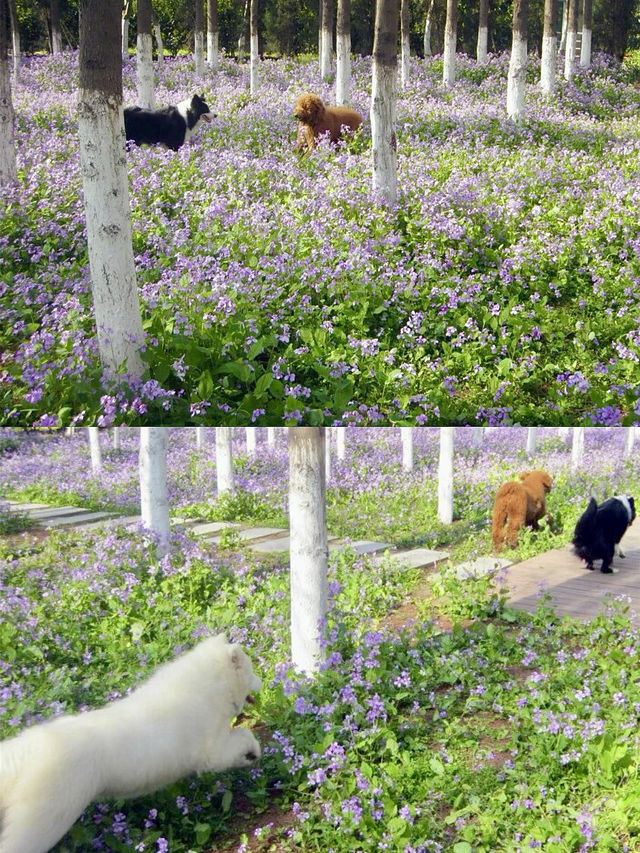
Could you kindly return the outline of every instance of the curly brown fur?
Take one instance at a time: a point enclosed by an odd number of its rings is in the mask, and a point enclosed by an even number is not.
[[[319,97],[312,93],[305,93],[298,98],[294,110],[294,114],[298,122],[296,151],[311,150],[315,147],[318,138],[322,135],[328,133],[333,144],[337,143],[343,137],[343,127],[353,132],[363,123],[363,118],[357,111],[341,106],[327,107]]]
[[[519,474],[520,482],[509,482],[500,487],[495,496],[492,523],[492,535],[494,550],[500,550],[506,542],[510,547],[517,547],[519,530],[526,524],[538,530],[538,522],[546,513],[545,495],[551,490],[552,477],[541,469]]]

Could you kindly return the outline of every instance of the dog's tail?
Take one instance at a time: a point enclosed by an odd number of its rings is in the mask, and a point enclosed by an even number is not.
[[[592,538],[592,531],[598,507],[596,499],[591,497],[587,508],[578,520],[575,527],[572,543],[577,553],[580,547],[588,544]]]

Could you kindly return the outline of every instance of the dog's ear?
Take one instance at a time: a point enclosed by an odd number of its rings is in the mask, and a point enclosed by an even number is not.
[[[519,474],[519,479],[522,481],[526,479],[529,476],[530,472],[526,471]]]
[[[234,669],[239,670],[243,668],[243,652],[241,648],[238,644],[231,644],[229,648],[230,656],[230,660],[232,665]]]

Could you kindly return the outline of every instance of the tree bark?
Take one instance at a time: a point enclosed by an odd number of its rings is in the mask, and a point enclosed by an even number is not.
[[[197,76],[203,76],[205,68],[204,57],[204,11],[203,0],[195,0],[195,17],[194,40],[194,54],[195,72]]]
[[[17,171],[14,122],[14,112],[11,93],[11,86],[8,56],[7,12],[6,0],[0,0],[0,187],[17,180]]]
[[[332,36],[333,30],[333,0],[320,0],[321,6],[320,37],[320,74],[323,79],[330,77],[332,70],[333,40]]]
[[[425,18],[425,22],[423,44],[424,57],[429,59],[432,55],[431,39],[432,21],[432,14],[435,0],[427,0],[427,6]]]
[[[216,461],[217,489],[218,495],[228,492],[234,492],[234,479],[232,449],[232,445],[231,440],[232,436],[230,427],[215,427],[216,449]]]
[[[324,656],[322,629],[327,611],[327,578],[328,544],[326,525],[325,442],[325,428],[295,427],[289,429],[289,505],[290,527],[291,641],[291,658],[296,667],[309,675],[316,671]]]
[[[7,0],[8,6],[11,34],[12,52],[14,81],[14,85],[19,80],[20,74],[21,52],[20,41],[20,37],[16,9],[15,0]]]
[[[440,427],[440,444],[438,478],[438,520],[445,524],[451,524],[453,520],[453,463],[454,427]]]
[[[488,46],[488,0],[480,0],[479,7],[479,18],[476,59],[478,63],[483,64],[487,62]]]
[[[246,445],[246,450],[248,458],[254,457],[256,453],[257,433],[257,429],[254,427],[245,427]]]
[[[557,0],[545,0],[544,13],[544,23],[542,47],[540,85],[544,94],[551,95],[555,91],[556,83],[557,43],[556,22],[558,9]]]
[[[581,466],[584,452],[584,427],[576,427],[572,429],[571,469],[575,470]]]
[[[170,527],[166,461],[169,435],[169,429],[161,427],[143,427],[140,431],[139,462],[139,471],[142,525],[157,537],[156,551],[159,557],[165,556],[169,550]]]
[[[52,54],[55,55],[62,53],[62,38],[60,24],[60,0],[50,0],[50,14],[51,36],[51,46]]]
[[[258,87],[259,47],[258,30],[258,0],[250,0],[250,94],[256,94]]]
[[[567,0],[568,4],[568,13],[566,43],[564,69],[564,78],[569,81],[574,74],[577,39],[578,9],[578,0]]]
[[[122,104],[122,69],[120,47],[120,0],[80,0],[80,30],[78,111],[81,167],[85,207],[89,260],[100,357],[106,372],[113,374],[126,363],[126,371],[130,377],[139,378],[144,370],[138,350],[144,339],[133,257],[128,184],[124,143]]]
[[[528,456],[534,455],[536,448],[536,444],[537,434],[535,426],[527,428],[526,452]]]
[[[137,92],[138,105],[147,109],[153,109],[155,105],[153,58],[152,57],[152,34],[151,30],[152,16],[151,0],[138,0],[137,11],[137,41],[136,64]]]
[[[410,23],[409,0],[401,0],[401,14],[400,14],[401,28],[401,88],[405,88],[408,84],[410,71]]]
[[[100,442],[100,431],[98,427],[88,427],[87,432],[90,450],[91,468],[93,474],[96,475],[102,470],[102,458]]]
[[[443,66],[443,85],[448,88],[455,83],[456,73],[456,54],[457,32],[457,11],[456,0],[447,0],[444,43]]]
[[[507,114],[513,121],[520,121],[524,116],[527,57],[527,28],[528,0],[514,0],[512,27],[512,45],[507,84]]]
[[[372,95],[370,112],[372,135],[373,167],[373,189],[384,197],[387,202],[395,204],[397,200],[397,145],[395,127],[397,60],[398,14],[398,0],[376,0],[376,10],[373,53],[372,86]]]
[[[218,71],[219,67],[219,31],[217,9],[217,0],[207,0],[207,61],[212,71]]]
[[[350,0],[338,0],[337,12],[336,35],[337,60],[336,79],[336,105],[345,105],[349,102],[351,71],[351,27],[350,23],[351,9]]]
[[[122,20],[121,21],[121,46],[122,56],[125,60],[129,58],[129,24],[130,4],[130,0],[125,0],[124,4],[121,11]]]
[[[583,20],[582,35],[580,57],[580,66],[587,69],[591,64],[592,30],[592,0],[584,0],[583,9]]]
[[[160,67],[164,62],[164,48],[160,24],[156,20],[152,20],[152,29],[156,44],[157,56],[157,63]]]

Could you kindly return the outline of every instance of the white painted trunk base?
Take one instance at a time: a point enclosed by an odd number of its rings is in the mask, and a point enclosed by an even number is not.
[[[374,59],[372,78],[372,95],[370,112],[373,160],[373,190],[383,196],[387,202],[394,204],[397,200],[397,166],[395,120],[396,92],[396,68],[378,67]]]
[[[440,443],[438,477],[438,518],[442,523],[449,524],[453,522],[453,465],[454,427],[440,427]]]
[[[16,180],[17,174],[16,154],[14,124],[14,111],[12,103],[9,67],[7,61],[0,61],[0,187]]]
[[[156,42],[157,56],[157,61],[159,65],[162,65],[164,61],[164,48],[161,31],[160,25],[157,23],[152,24],[153,34]]]
[[[129,58],[129,51],[128,47],[129,39],[129,22],[128,18],[122,18],[122,54],[124,58]]]
[[[327,578],[328,544],[326,525],[325,456],[325,433],[323,428],[295,427],[289,429],[289,489],[291,617],[291,657],[295,667],[307,674],[312,674],[324,658],[320,632],[327,612]]]
[[[207,61],[212,71],[218,71],[219,67],[219,36],[218,32],[207,32]]]
[[[432,55],[431,41],[431,37],[432,25],[430,16],[428,15],[426,19],[425,24],[423,42],[423,50],[425,58],[430,58]]]
[[[154,79],[154,73],[152,55],[152,35],[144,33],[137,36],[136,70],[137,88],[137,102],[139,106],[148,109],[155,109]]]
[[[535,427],[529,427],[527,431],[526,454],[531,455],[535,452],[536,448],[536,444],[537,436]]]
[[[350,35],[339,34],[337,37],[337,56],[336,79],[336,104],[343,106],[348,104],[350,95],[351,69],[350,58],[351,44]]]
[[[456,75],[456,54],[457,32],[445,31],[443,65],[443,85],[448,88],[455,83]]]
[[[637,428],[632,426],[626,428],[625,447],[624,455],[626,459],[627,458],[631,457],[635,443],[636,433]]]
[[[59,54],[63,52],[62,37],[61,32],[58,30],[52,32],[52,54],[55,55]]]
[[[88,438],[90,451],[91,467],[93,473],[98,474],[102,467],[102,459],[99,432],[99,427],[88,427]]]
[[[541,62],[541,72],[540,85],[543,93],[550,95],[555,91],[556,85],[557,42],[557,38],[554,33],[552,36],[543,36]]]
[[[410,73],[410,42],[408,34],[402,38],[401,51],[401,87],[404,89],[408,84]]]
[[[481,27],[478,32],[477,43],[477,50],[476,57],[478,63],[483,64],[487,63],[488,49],[488,27]]]
[[[216,463],[217,491],[219,495],[225,492],[234,492],[234,480],[232,450],[231,439],[231,427],[216,427],[215,437],[216,441]]]
[[[255,427],[245,427],[246,441],[246,451],[248,456],[251,457],[255,456],[256,450],[257,435],[257,431]]]
[[[524,116],[527,58],[527,40],[514,37],[512,41],[512,48],[509,66],[507,86],[507,114],[513,121],[520,121]]]
[[[565,57],[564,70],[564,76],[565,80],[570,80],[573,75],[575,64],[576,47],[577,39],[577,35],[575,31],[569,30],[567,32]]]
[[[580,58],[580,67],[586,68],[591,65],[592,32],[592,30],[583,28],[582,32],[582,36]]]
[[[320,55],[320,73],[322,78],[326,79],[331,75],[332,69],[332,34],[331,29],[323,28],[321,32],[320,39],[321,50]]]
[[[346,433],[346,429],[343,427],[335,427],[336,443],[336,453],[338,460],[342,461],[345,459],[346,451],[345,439]]]
[[[413,471],[414,464],[413,447],[413,432],[411,427],[401,427],[402,459],[402,463],[403,471],[409,473]]]
[[[169,429],[160,427],[143,427],[140,429],[139,468],[142,525],[156,535],[158,541],[157,552],[160,557],[167,555],[169,548],[169,508],[166,461],[169,435]]]
[[[144,340],[133,257],[128,184],[124,144],[122,104],[119,99],[110,100],[102,92],[80,89],[78,107],[80,154],[94,311],[96,321],[100,356],[103,366],[112,373],[126,361],[126,373],[138,377],[144,372],[138,349]]]
[[[194,52],[195,72],[197,76],[203,76],[205,72],[204,47],[204,33],[201,31],[196,31],[194,35]]]
[[[582,427],[572,428],[572,441],[571,462],[571,466],[573,470],[577,469],[582,463],[584,451],[584,428]]]
[[[250,40],[250,93],[255,94],[258,89],[259,48],[258,41],[258,36],[252,33]]]

